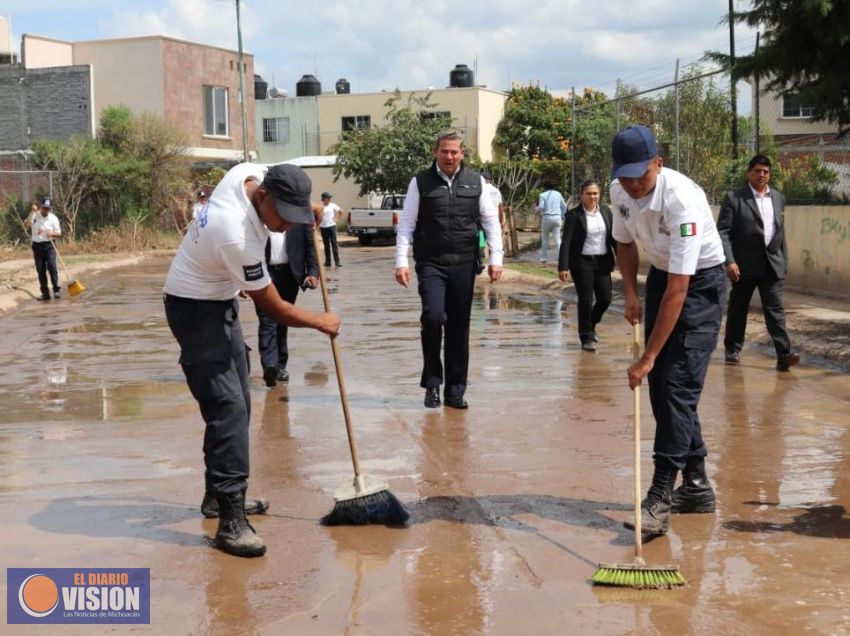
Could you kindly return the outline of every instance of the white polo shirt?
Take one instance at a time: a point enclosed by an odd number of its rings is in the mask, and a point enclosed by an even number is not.
[[[620,185],[618,180],[613,181],[610,189],[613,217],[613,238],[619,242],[631,243],[638,239],[647,253],[652,264],[658,269],[676,274],[692,275],[698,270],[725,263],[723,248],[708,201],[702,189],[690,179],[675,170],[662,168],[658,175],[655,189],[647,196],[638,200],[632,199]]]
[[[52,212],[48,212],[47,216],[43,216],[39,210],[35,215],[32,221],[31,228],[31,234],[32,242],[39,243],[44,242],[48,242],[52,239],[47,233],[61,234],[61,229],[59,221],[56,215]]]
[[[265,247],[270,234],[251,203],[245,190],[244,182],[250,178],[261,184],[267,168],[259,164],[243,163],[232,168],[215,188],[208,201],[184,237],[169,270],[164,287],[166,293],[180,297],[205,300],[230,300],[241,290],[259,290],[269,285],[271,281],[265,264]]]

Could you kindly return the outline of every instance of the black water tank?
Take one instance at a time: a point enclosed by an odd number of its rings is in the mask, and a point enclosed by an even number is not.
[[[346,78],[342,78],[337,81],[335,86],[336,94],[350,94],[351,90],[350,84]]]
[[[454,87],[458,88],[463,87],[470,87],[474,86],[474,73],[466,64],[457,64],[454,69],[450,73],[450,87]]]
[[[260,75],[254,74],[254,95],[256,100],[263,100],[267,99],[268,95],[268,83]]]
[[[296,83],[296,96],[300,97],[305,96],[316,96],[321,94],[321,83],[313,74],[306,74]]]

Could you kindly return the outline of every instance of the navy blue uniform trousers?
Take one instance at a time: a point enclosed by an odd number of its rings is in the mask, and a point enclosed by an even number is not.
[[[418,280],[418,291],[422,302],[421,325],[421,338],[423,357],[423,368],[420,386],[425,389],[438,387],[445,381],[444,396],[462,397],[466,391],[469,354],[469,328],[476,266],[474,262],[452,265],[443,265],[426,262],[417,262],[415,268]],[[445,378],[440,353],[444,341]]]
[[[206,424],[203,447],[206,470],[205,477],[207,487],[223,493],[233,493],[246,489],[249,472],[249,445],[248,428],[250,417],[250,400],[247,352],[238,315],[238,303],[235,299],[227,301],[208,301],[188,299],[166,295],[164,303],[168,324],[181,349],[180,362],[191,392],[199,404],[202,417]]]
[[[286,369],[289,357],[288,350],[288,326],[279,323],[264,313],[257,306],[256,311],[259,323],[258,332],[258,344],[262,369],[269,367],[275,367],[279,369]],[[299,286],[288,264],[268,265],[271,280],[282,299],[292,304],[296,301],[299,290]]]
[[[51,241],[44,241],[42,242],[32,242],[32,249],[40,287],[41,293],[43,297],[49,297],[48,272],[54,293],[60,293],[60,287],[57,266],[57,262],[56,251]]]
[[[656,423],[654,457],[656,465],[666,462],[671,467],[683,469],[688,456],[704,457],[708,453],[702,437],[697,409],[710,359],[717,343],[725,296],[726,278],[723,265],[701,269],[691,276],[687,294],[678,320],[668,340],[662,348],[648,377],[650,402]],[[646,281],[645,337],[649,338],[655,323],[662,298],[667,286],[667,273],[651,266]]]

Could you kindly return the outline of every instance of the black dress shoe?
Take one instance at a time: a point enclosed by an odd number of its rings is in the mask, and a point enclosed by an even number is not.
[[[461,396],[445,396],[445,405],[452,408],[459,409],[468,409],[468,404],[466,400]]]
[[[263,376],[266,386],[270,388],[276,386],[277,382],[277,378],[278,372],[277,368],[273,366],[268,366],[264,368]]]
[[[791,352],[777,361],[777,370],[783,372],[788,372],[790,369],[790,367],[798,364],[800,360],[799,354],[795,352]]]
[[[278,368],[276,376],[277,381],[282,382],[289,382],[289,375],[288,371],[284,368]]]
[[[740,354],[735,351],[727,351],[725,354],[725,363],[731,365],[738,365],[740,362]]]
[[[50,301],[51,299],[52,298],[48,295],[44,295],[37,297],[37,300],[40,301]]]
[[[424,406],[428,408],[435,408],[440,407],[441,403],[439,395],[439,391],[437,387],[427,388],[426,391],[424,401]]]

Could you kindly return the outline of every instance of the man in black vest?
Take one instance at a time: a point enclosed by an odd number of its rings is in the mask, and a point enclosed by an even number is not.
[[[489,276],[492,283],[501,278],[503,253],[498,211],[484,188],[484,181],[479,173],[464,167],[462,137],[457,131],[446,129],[439,133],[434,148],[435,163],[411,179],[398,227],[395,278],[404,288],[409,286],[408,250],[412,243],[422,309],[420,321],[423,356],[423,369],[420,386],[426,389],[424,404],[430,409],[440,406],[439,387],[445,381],[444,398],[447,406],[464,410],[469,406],[464,398],[467,382],[470,313],[479,251],[478,244],[479,227],[483,228],[490,251]],[[444,334],[445,379],[440,356],[441,343]]]

